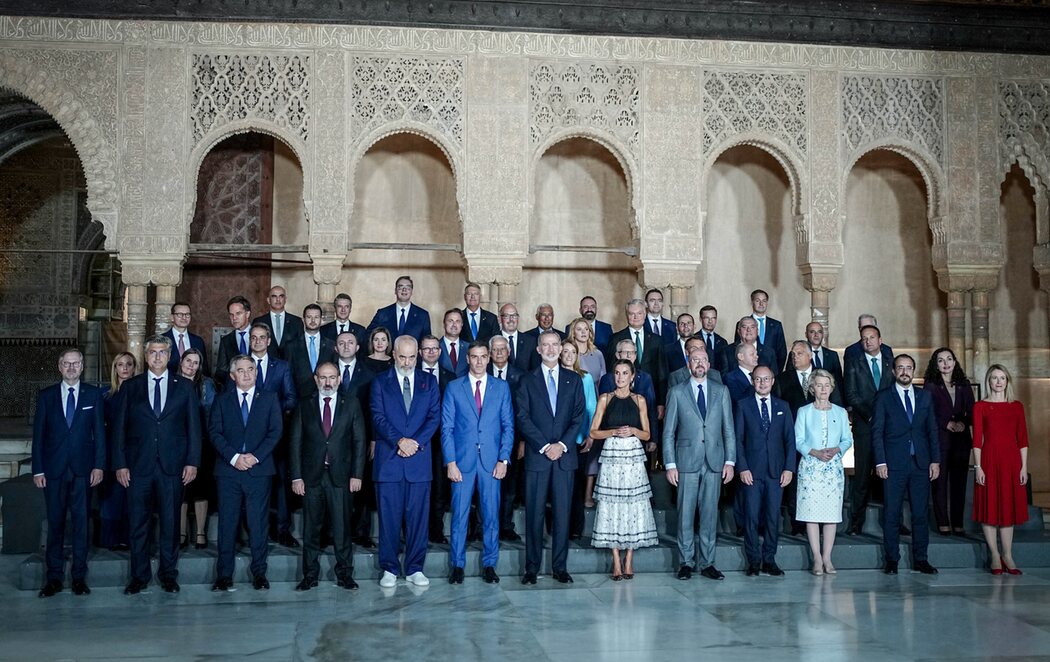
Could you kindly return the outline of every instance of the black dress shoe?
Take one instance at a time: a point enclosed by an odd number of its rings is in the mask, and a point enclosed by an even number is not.
[[[300,548],[300,543],[289,532],[279,533],[278,539],[278,543],[283,546],[291,548]]]
[[[265,575],[254,576],[252,583],[254,590],[267,590],[270,588],[270,584],[265,576]]]
[[[176,593],[180,592],[180,587],[175,579],[161,579],[161,586],[163,591],[169,593]]]
[[[493,566],[487,566],[483,568],[482,577],[483,581],[490,584],[499,583],[500,579],[495,570]]]
[[[353,538],[353,544],[366,549],[371,549],[375,548],[375,544],[373,542],[369,537],[365,536],[359,536]]]
[[[769,563],[763,563],[761,569],[762,572],[767,574],[771,576],[783,576],[784,572],[774,561]]]
[[[692,574],[693,570],[690,566],[686,565],[681,565],[677,573],[677,579],[682,580],[687,580],[691,579]]]
[[[448,584],[462,584],[464,580],[464,572],[463,568],[458,567],[454,567],[451,572],[448,578]]]
[[[91,594],[91,590],[83,579],[76,579],[72,581],[72,592],[78,596]]]
[[[846,530],[845,535],[850,536],[855,536],[861,534],[861,527],[857,526],[851,526]]]
[[[557,571],[553,572],[553,578],[560,583],[564,584],[568,584],[573,583],[573,579],[568,572],[563,570],[564,571]]]
[[[359,587],[358,583],[350,576],[345,576],[337,580],[337,586],[349,590],[357,590]]]
[[[429,537],[429,542],[433,544],[448,544],[448,538],[443,535],[433,535]]]
[[[886,561],[885,565],[883,570],[884,574],[891,575],[898,575],[898,561]]]
[[[303,578],[297,585],[295,588],[295,591],[306,591],[318,586],[318,580],[311,578]],[[217,589],[213,587],[213,590],[223,590],[221,589]]]
[[[760,569],[759,565],[755,564],[749,564],[744,574],[749,577],[756,576],[760,575]]]
[[[938,574],[938,570],[934,567],[926,560],[914,562],[913,566],[913,570],[917,571],[921,573],[931,575]]]
[[[527,585],[535,585],[537,582],[537,577],[536,573],[527,571],[523,575],[521,580],[522,584]]]
[[[62,591],[62,581],[48,581],[42,587],[38,594],[39,597],[52,597],[57,593]]]
[[[139,593],[148,586],[148,582],[143,581],[133,577],[126,586],[124,592],[125,595],[133,595]]]
[[[196,537],[196,541],[194,544],[195,549],[206,549],[208,545],[207,544],[207,538],[205,534],[198,534]]]
[[[212,586],[211,590],[214,592],[227,591],[231,589],[233,585],[232,579],[227,577],[221,577],[216,579]],[[315,581],[314,585],[316,585]]]
[[[712,565],[701,570],[700,573],[703,577],[714,580],[724,580],[724,574],[719,571]]]
[[[735,536],[738,537],[742,537],[746,534],[745,533],[744,529],[741,527],[737,527],[735,531]]]
[[[505,530],[500,532],[499,537],[499,541],[513,542],[517,542],[521,540],[521,536],[513,530]]]
[[[189,544],[187,535],[184,534],[180,536],[179,550],[183,550],[187,549]]]
[[[903,525],[900,525],[899,530],[899,535],[904,536],[910,536],[911,534],[911,530],[907,527]]]

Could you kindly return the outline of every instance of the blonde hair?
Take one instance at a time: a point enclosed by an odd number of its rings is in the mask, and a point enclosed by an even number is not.
[[[990,380],[992,373],[997,370],[1002,372],[1006,378],[1006,387],[1004,391],[1004,396],[1007,402],[1014,400],[1012,392],[1012,376],[1006,367],[1001,364],[991,364],[986,372],[983,384],[985,389],[985,398],[991,393]]]
[[[807,394],[815,396],[815,388],[814,379],[818,377],[828,378],[833,392],[837,384],[836,383],[834,376],[828,371],[824,369],[814,369],[810,374],[809,378]]]
[[[119,389],[121,384],[118,379],[116,367],[119,360],[126,356],[131,358],[132,364],[132,375],[134,376],[138,366],[136,357],[128,351],[122,351],[115,356],[111,364],[110,382],[111,388],[111,393],[115,394]]]
[[[590,324],[584,317],[577,317],[569,324],[569,337],[566,339],[573,341],[575,344],[575,329],[577,325],[581,323],[584,324],[588,332],[588,336],[586,344],[586,351],[582,352],[581,353],[577,347],[578,354],[588,354],[596,349],[594,342],[594,334]]]
[[[572,348],[577,353],[573,363],[572,370],[582,377],[583,375],[588,374],[580,367],[579,358],[580,353],[574,341],[568,338],[562,341],[561,345],[563,348],[567,346]],[[561,366],[561,359],[559,354],[559,366]]]

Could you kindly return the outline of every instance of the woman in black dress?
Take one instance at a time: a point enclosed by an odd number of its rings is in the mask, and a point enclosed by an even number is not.
[[[115,474],[111,471],[107,471],[103,481],[99,486],[99,502],[100,530],[99,545],[115,551],[129,549],[129,530],[126,488],[116,481]],[[112,431],[116,416],[125,393],[120,386],[136,373],[137,363],[135,356],[127,352],[121,352],[114,359],[111,365],[111,382],[105,394],[104,411],[109,440],[113,439]],[[112,455],[107,452],[107,466]]]
[[[388,370],[394,363],[392,352],[390,332],[384,327],[376,327],[371,333],[369,337],[369,355],[363,358],[363,364],[374,373],[379,374]]]
[[[215,453],[202,449],[200,466],[196,478],[184,489],[184,499],[181,509],[181,531],[180,546],[184,548],[188,547],[188,507],[192,502],[194,509],[196,534],[194,545],[196,549],[205,549],[207,545],[207,519],[210,501],[214,501],[214,480],[213,476],[215,457]],[[200,419],[202,423],[202,448],[206,445],[208,426],[212,404],[217,393],[213,381],[201,371],[202,355],[197,349],[191,348],[181,355],[178,374],[193,381],[196,388],[202,409]]]

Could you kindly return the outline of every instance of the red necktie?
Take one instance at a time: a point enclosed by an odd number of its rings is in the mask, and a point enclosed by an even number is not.
[[[455,350],[456,346],[455,344],[450,344],[449,352],[451,364],[454,372],[457,368],[457,364],[458,362],[456,352]]]
[[[331,397],[324,397],[324,406],[322,416],[322,430],[327,439],[330,435],[332,430],[332,420]],[[326,445],[326,449],[324,462],[327,467],[330,463],[330,460]]]
[[[482,406],[482,397],[480,391],[480,386],[481,380],[476,380],[475,385],[474,398],[478,414],[480,417]]]

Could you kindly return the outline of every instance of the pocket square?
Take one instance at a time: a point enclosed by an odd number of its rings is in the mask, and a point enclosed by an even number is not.
[[[81,410],[84,411],[89,410],[94,408],[93,404],[92,406],[87,406],[81,407]]]
[[[781,416],[785,413],[782,411],[778,411],[777,414],[779,416]]]

